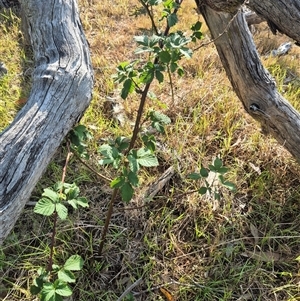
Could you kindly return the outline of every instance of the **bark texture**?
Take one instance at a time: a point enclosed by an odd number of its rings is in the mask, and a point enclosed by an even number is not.
[[[18,0],[0,0],[0,9],[3,8],[9,8],[17,6],[19,6],[19,4],[20,4]]]
[[[269,26],[275,35],[277,31],[283,33],[292,38],[300,45],[300,0],[249,0],[247,4],[251,9],[268,21]]]
[[[90,103],[93,84],[93,76],[88,47],[80,22],[76,0],[22,0],[21,4],[26,16],[29,27],[29,33],[35,58],[35,70],[33,74],[33,83],[30,96],[26,104],[18,114],[13,122],[0,136],[0,245],[13,227],[30,196],[32,191],[48,164],[57,149],[66,135],[82,115]]]
[[[234,90],[243,104],[245,109],[250,115],[261,123],[264,132],[272,134],[280,144],[284,145],[296,159],[300,161],[300,115],[279,93],[276,88],[276,84],[266,69],[262,65],[254,44],[252,37],[242,12],[237,10],[235,13],[218,12],[208,6],[205,0],[199,5],[199,9],[203,15],[209,28],[216,45],[219,55]]]

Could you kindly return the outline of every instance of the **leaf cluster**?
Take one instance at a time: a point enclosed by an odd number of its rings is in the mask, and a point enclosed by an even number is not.
[[[187,178],[194,180],[204,180],[205,185],[200,187],[198,191],[201,195],[208,193],[214,196],[215,199],[219,200],[220,196],[219,192],[215,189],[211,185],[207,180],[208,176],[209,178],[210,173],[212,173],[216,174],[219,181],[222,185],[231,191],[235,191],[236,189],[235,185],[231,182],[226,180],[224,176],[229,170],[227,167],[223,166],[223,163],[221,159],[217,157],[214,161],[213,164],[209,164],[207,169],[206,168],[202,166],[199,172],[192,173],[187,176]]]
[[[52,187],[45,188],[41,199],[37,203],[34,208],[34,212],[46,216],[51,216],[55,212],[57,212],[58,216],[63,220],[67,218],[68,214],[68,210],[65,204],[71,205],[74,209],[78,209],[78,207],[84,207],[82,208],[88,207],[88,202],[86,198],[79,196],[80,192],[79,187],[75,183],[71,184],[58,182]]]
[[[75,283],[76,280],[73,271],[78,271],[82,269],[83,265],[83,259],[78,255],[72,255],[65,263],[63,266],[53,265],[53,269],[52,273],[51,273],[43,268],[38,269],[38,276],[34,280],[30,290],[33,295],[37,295],[40,294],[40,301],[63,301],[63,297],[68,297],[72,295],[72,290],[68,284],[69,283]],[[57,275],[57,279],[51,282],[51,277],[53,273]]]

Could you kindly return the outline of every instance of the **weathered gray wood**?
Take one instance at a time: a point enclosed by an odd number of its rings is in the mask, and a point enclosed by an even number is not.
[[[19,1],[17,0],[0,0],[0,9],[3,8],[10,8],[15,6],[19,6]]]
[[[248,0],[247,4],[251,9],[268,21],[269,24],[273,32],[276,33],[276,29],[292,38],[300,45],[300,0]]]
[[[66,135],[81,116],[90,103],[93,84],[93,76],[88,47],[80,22],[76,0],[23,0],[22,5],[28,21],[32,46],[34,53],[36,66],[33,75],[33,82],[31,94],[26,104],[18,114],[13,122],[0,136],[0,245],[13,227],[32,191],[52,157]]]
[[[215,43],[218,53],[235,92],[243,104],[245,109],[250,115],[261,123],[264,132],[272,134],[277,140],[282,145],[300,162],[300,115],[279,93],[276,88],[276,84],[266,69],[262,65],[260,60],[243,14],[236,6],[236,10],[229,13],[214,10],[208,6],[206,0],[199,2],[199,9],[205,19]],[[223,0],[225,4],[227,0]]]

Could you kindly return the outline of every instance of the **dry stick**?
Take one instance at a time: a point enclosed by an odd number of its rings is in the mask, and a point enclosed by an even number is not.
[[[124,298],[138,285],[142,282],[143,278],[142,277],[137,280],[125,290],[122,294],[117,300],[117,301],[121,301]]]
[[[52,271],[53,259],[53,258],[55,243],[56,232],[58,215],[56,210],[54,211],[53,220],[53,227],[51,239],[50,250],[49,260],[48,267],[48,271],[50,272]],[[65,183],[65,178],[67,170],[67,167],[71,157],[74,154],[70,151],[70,147],[68,142],[67,144],[68,152],[63,170],[61,181],[62,182],[62,186],[60,192],[60,196],[62,193],[63,187],[64,181]]]
[[[79,161],[91,171],[95,174],[100,178],[108,182],[110,182],[113,180],[99,173],[84,161],[75,153],[76,154],[74,154]]]

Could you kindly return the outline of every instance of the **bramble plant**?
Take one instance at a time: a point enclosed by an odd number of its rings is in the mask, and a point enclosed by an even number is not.
[[[61,266],[53,263],[54,261],[54,257],[55,241],[57,229],[57,219],[65,220],[68,216],[68,210],[67,205],[70,205],[75,210],[80,207],[84,208],[88,207],[88,203],[86,197],[80,197],[80,189],[74,182],[73,184],[65,183],[66,169],[72,154],[70,150],[71,148],[78,151],[78,153],[84,155],[86,158],[85,141],[89,137],[85,127],[78,126],[70,133],[69,137],[74,143],[67,142],[68,152],[62,175],[62,180],[58,182],[52,187],[45,188],[41,198],[36,204],[34,210],[35,213],[45,216],[51,216],[53,219],[53,225],[48,266],[47,268],[40,267],[37,272],[38,276],[35,278],[31,287],[31,293],[35,295],[39,295],[41,301],[62,301],[64,297],[72,296],[72,290],[68,284],[75,282],[75,276],[72,272],[81,270],[83,266],[83,259],[78,255],[73,255],[67,259],[65,263]]]
[[[213,187],[212,187],[211,183],[208,182],[207,179],[211,173],[215,174],[222,185],[231,191],[235,191],[236,189],[235,185],[232,182],[225,180],[224,176],[229,170],[227,167],[223,166],[222,160],[218,157],[214,160],[213,164],[209,164],[207,168],[203,167],[203,165],[198,173],[192,173],[187,176],[187,178],[194,180],[204,180],[205,186],[201,186],[198,191],[200,195],[204,195],[204,194],[208,193],[213,196],[216,200],[220,200],[220,194],[217,188]]]

